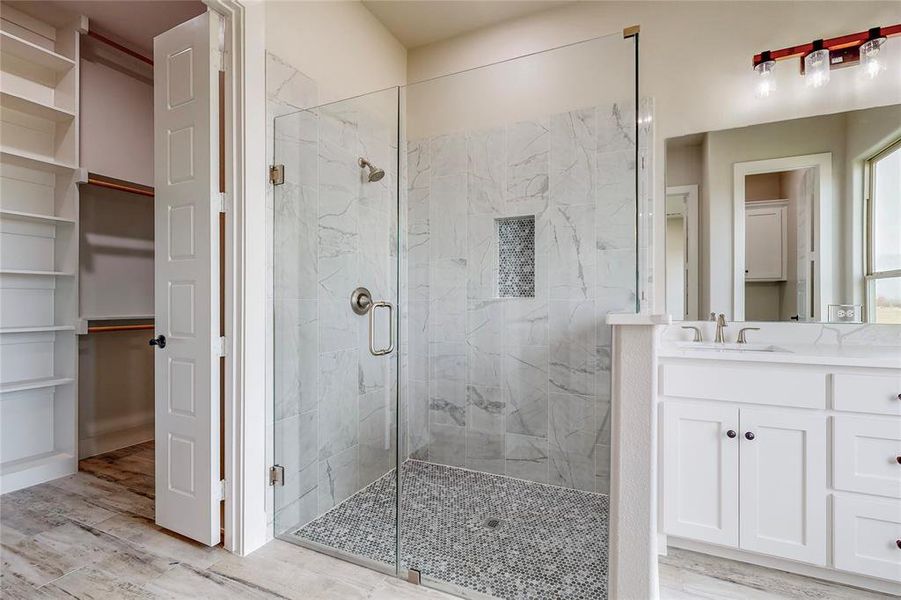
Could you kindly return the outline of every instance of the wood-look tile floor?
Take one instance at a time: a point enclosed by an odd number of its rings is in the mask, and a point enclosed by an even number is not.
[[[243,558],[189,541],[155,526],[153,516],[153,444],[147,443],[82,461],[80,473],[0,497],[0,596],[5,599],[87,598],[96,599],[203,598],[226,599],[291,599],[448,600],[452,597],[278,540]],[[683,551],[675,551],[661,561],[661,598],[676,600],[723,598],[769,600],[787,598],[868,600],[885,597],[792,575]]]

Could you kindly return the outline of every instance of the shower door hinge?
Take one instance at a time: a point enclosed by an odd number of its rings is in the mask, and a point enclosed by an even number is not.
[[[219,481],[218,492],[218,501],[222,501],[226,499],[226,480],[223,479]]]
[[[227,192],[220,192],[218,201],[219,205],[219,212],[223,214],[227,213],[227,207],[228,203]]]
[[[279,486],[284,486],[284,467],[280,465],[272,465],[269,470],[269,485],[272,486],[278,485]]]
[[[284,165],[280,164],[270,166],[269,174],[270,182],[274,185],[280,185],[284,184]]]
[[[219,357],[227,357],[227,339],[224,335],[218,338],[218,342],[216,351],[217,351]]]

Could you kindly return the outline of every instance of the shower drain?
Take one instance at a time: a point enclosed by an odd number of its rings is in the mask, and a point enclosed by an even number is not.
[[[490,529],[496,529],[500,528],[504,521],[496,517],[488,517],[483,523],[483,527]]]

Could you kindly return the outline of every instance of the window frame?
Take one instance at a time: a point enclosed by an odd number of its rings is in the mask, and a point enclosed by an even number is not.
[[[866,220],[864,241],[865,249],[864,277],[866,322],[875,323],[875,282],[881,279],[901,279],[901,268],[884,271],[878,271],[874,269],[874,248],[875,238],[874,233],[875,203],[879,200],[874,198],[875,182],[875,170],[874,165],[883,158],[897,151],[901,151],[901,138],[898,138],[873,155],[864,162],[865,168],[865,200]]]

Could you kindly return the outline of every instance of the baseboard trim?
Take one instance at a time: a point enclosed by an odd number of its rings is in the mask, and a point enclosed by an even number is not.
[[[119,431],[111,432],[89,438],[79,440],[79,460],[146,442],[154,439],[154,424],[150,423]]]

